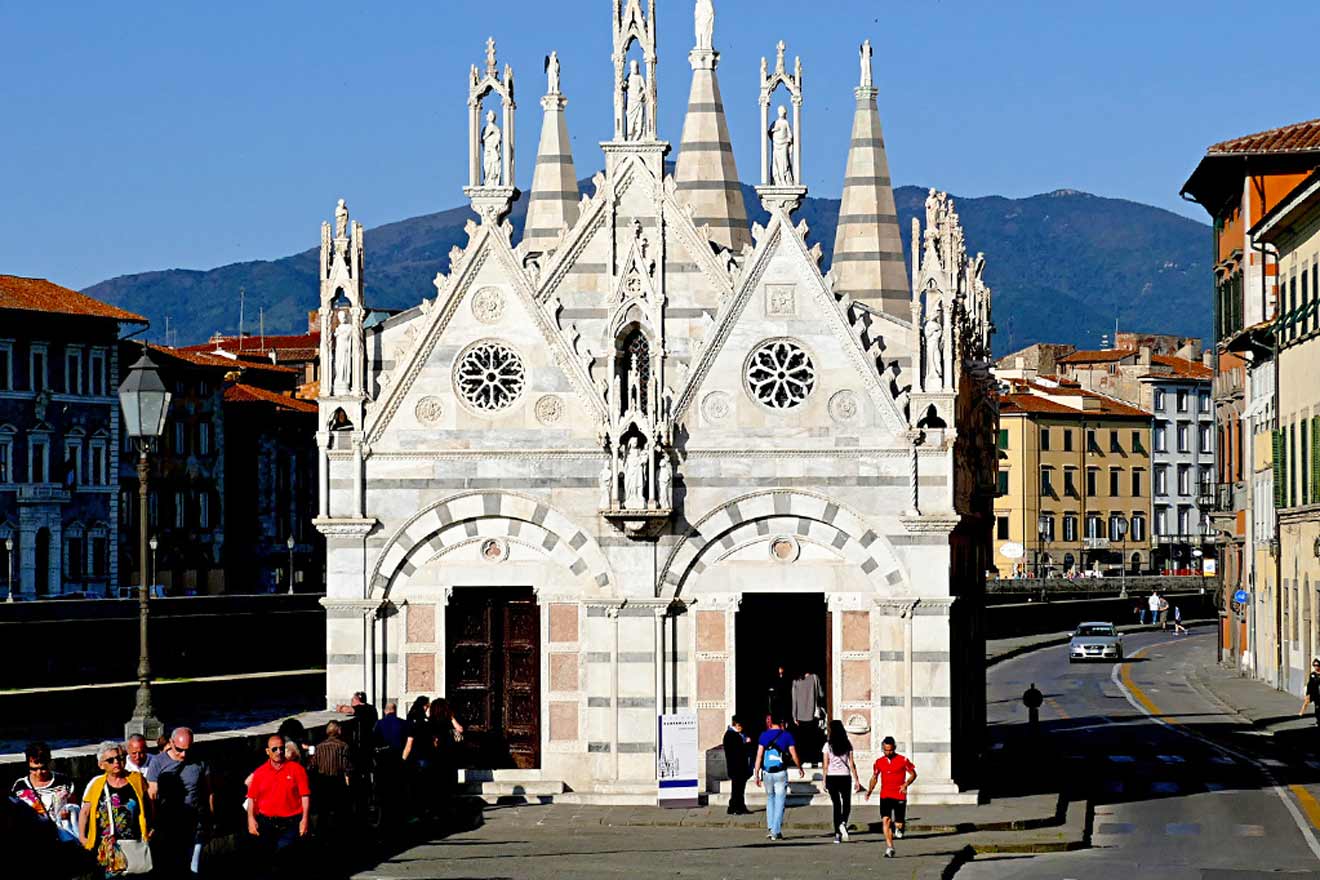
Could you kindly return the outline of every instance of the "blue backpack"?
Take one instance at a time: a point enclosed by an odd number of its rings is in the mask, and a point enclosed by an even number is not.
[[[765,748],[763,765],[765,772],[778,772],[784,770],[785,766],[782,752],[778,745],[779,737],[783,734],[780,730]]]

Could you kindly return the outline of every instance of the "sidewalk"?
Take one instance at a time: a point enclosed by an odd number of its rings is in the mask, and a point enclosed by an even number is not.
[[[1309,706],[1306,715],[1298,717],[1301,697],[1277,690],[1265,682],[1240,676],[1234,669],[1219,664],[1199,667],[1193,675],[1196,683],[1252,728],[1262,745],[1270,744],[1298,762],[1309,760],[1320,745],[1320,737],[1312,710]]]

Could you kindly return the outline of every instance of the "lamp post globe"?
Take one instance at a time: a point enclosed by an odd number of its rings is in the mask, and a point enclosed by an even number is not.
[[[289,584],[288,589],[289,595],[294,595],[294,551],[296,543],[293,535],[291,532],[286,541],[286,546],[289,552]]]
[[[134,441],[139,454],[137,468],[139,485],[139,641],[138,685],[133,713],[125,728],[126,736],[139,733],[152,742],[163,733],[163,725],[154,715],[150,685],[152,677],[148,645],[149,611],[148,554],[151,543],[148,538],[148,480],[149,474],[148,453],[164,431],[171,395],[161,378],[157,366],[150,358],[144,344],[142,355],[130,368],[118,391],[125,432]]]

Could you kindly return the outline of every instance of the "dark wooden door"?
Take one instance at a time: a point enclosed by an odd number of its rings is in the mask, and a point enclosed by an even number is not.
[[[494,589],[456,589],[447,612],[448,654],[447,695],[465,730],[464,762],[467,766],[496,769],[516,767],[526,769],[539,768],[539,628],[539,610],[529,590]]]

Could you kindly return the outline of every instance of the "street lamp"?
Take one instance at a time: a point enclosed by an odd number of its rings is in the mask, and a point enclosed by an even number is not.
[[[150,572],[152,585],[155,587],[158,575],[157,552],[159,544],[158,537],[153,535],[148,542],[151,552],[151,568]]]
[[[295,539],[291,532],[287,539],[286,543],[289,553],[289,595],[294,595],[294,557]]]
[[[158,369],[148,356],[145,344],[141,358],[132,365],[118,392],[127,435],[132,438],[139,454],[137,468],[139,483],[139,559],[141,578],[139,593],[139,647],[138,686],[133,714],[126,726],[126,735],[140,733],[151,743],[164,731],[161,722],[154,717],[150,687],[152,676],[148,650],[149,592],[147,561],[149,545],[148,534],[148,478],[149,474],[148,453],[163,432],[171,396],[160,377]]]
[[[1036,574],[1037,578],[1041,578],[1040,561],[1046,536],[1049,529],[1050,519],[1046,514],[1041,513],[1038,518],[1038,536],[1039,538],[1036,559]]]
[[[1127,599],[1126,584],[1126,550],[1125,539],[1128,529],[1128,524],[1126,518],[1121,515],[1115,519],[1113,524],[1121,544],[1120,557],[1120,572],[1121,582],[1119,599]]]
[[[14,542],[12,537],[7,537],[4,542],[7,553],[6,554],[8,565],[8,586],[7,603],[14,603],[13,586],[13,556]]]

